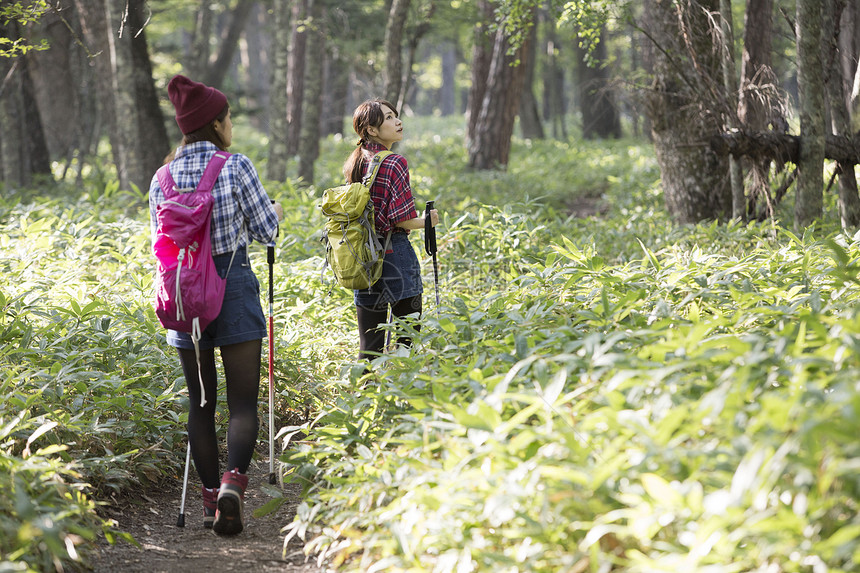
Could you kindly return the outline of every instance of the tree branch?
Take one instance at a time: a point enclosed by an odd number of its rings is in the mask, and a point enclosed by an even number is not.
[[[799,162],[801,137],[796,135],[784,134],[770,131],[760,132],[737,131],[730,133],[725,133],[713,136],[709,141],[711,149],[718,155],[723,156],[730,155],[736,157],[745,156],[756,158],[772,159],[781,163],[788,162]],[[860,164],[860,141],[850,138],[833,135],[827,135],[825,139],[825,158],[849,165]]]

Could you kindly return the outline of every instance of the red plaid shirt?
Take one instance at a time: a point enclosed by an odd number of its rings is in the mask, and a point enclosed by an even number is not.
[[[403,229],[395,227],[397,223],[418,217],[411,190],[408,167],[406,158],[396,153],[385,157],[380,166],[375,180],[369,192],[375,208],[375,225],[378,234],[383,235],[390,230],[397,232],[409,232]],[[373,142],[363,145],[365,159],[368,159],[365,169],[365,174],[369,164],[369,160],[375,153],[385,150],[384,146]]]

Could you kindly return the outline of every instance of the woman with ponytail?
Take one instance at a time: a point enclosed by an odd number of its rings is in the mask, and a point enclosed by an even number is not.
[[[359,360],[371,359],[383,352],[385,336],[379,326],[387,322],[389,313],[395,317],[420,316],[422,309],[422,285],[418,258],[409,240],[409,231],[426,228],[424,217],[417,214],[411,189],[407,158],[392,152],[383,159],[369,193],[375,209],[375,227],[381,243],[385,245],[385,237],[391,231],[390,243],[384,257],[382,277],[367,289],[354,291],[360,342]],[[344,164],[344,174],[348,183],[362,180],[374,155],[381,151],[389,150],[403,138],[403,125],[393,104],[381,99],[370,99],[359,105],[353,114],[353,128],[360,139],[355,149]],[[434,209],[430,213],[432,226],[438,224],[438,213]],[[398,343],[406,345],[412,344],[409,337],[400,337]]]

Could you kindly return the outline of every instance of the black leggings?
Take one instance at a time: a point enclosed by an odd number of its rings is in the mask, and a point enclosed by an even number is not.
[[[380,354],[384,349],[386,331],[378,328],[380,324],[386,323],[388,319],[388,303],[380,306],[372,307],[357,306],[357,319],[360,342],[360,349],[359,360],[365,360],[372,359]],[[391,305],[391,311],[394,317],[402,317],[418,312],[419,318],[422,311],[422,295],[417,296],[401,300]],[[399,336],[396,343],[406,346],[410,346],[412,342],[411,336]],[[416,320],[414,325],[415,331],[420,330],[420,324]]]
[[[260,339],[221,347],[220,351],[225,373],[229,422],[227,434],[228,471],[237,468],[241,473],[246,473],[254,451],[259,429],[257,407],[260,379],[261,353],[262,344]],[[207,403],[200,408],[200,386],[195,351],[191,349],[178,349],[180,359],[189,393],[190,407],[187,429],[195,466],[203,486],[209,488],[218,488],[221,480],[218,443],[215,425],[215,416],[217,397],[217,374],[214,349],[201,350],[201,372]]]

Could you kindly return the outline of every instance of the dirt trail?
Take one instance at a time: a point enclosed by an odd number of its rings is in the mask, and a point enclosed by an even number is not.
[[[250,480],[245,499],[246,529],[238,536],[222,537],[202,527],[202,503],[199,482],[190,475],[186,506],[186,524],[184,528],[176,527],[182,485],[180,479],[158,492],[149,491],[138,499],[107,508],[107,514],[118,522],[118,528],[133,535],[141,547],[120,541],[114,547],[102,542],[97,549],[93,570],[99,573],[160,573],[208,571],[206,573],[263,572],[316,573],[327,570],[305,560],[301,541],[294,539],[288,544],[286,555],[282,557],[284,536],[279,529],[292,520],[300,500],[298,486],[288,484],[284,488],[289,501],[276,512],[261,518],[254,518],[252,513],[272,498],[260,488],[267,483],[267,466],[265,462],[253,461],[248,472]]]

